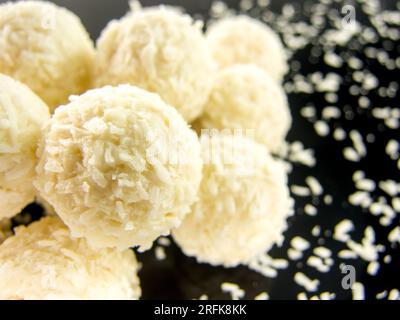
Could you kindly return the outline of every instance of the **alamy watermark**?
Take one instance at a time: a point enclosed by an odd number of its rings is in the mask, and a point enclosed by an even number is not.
[[[348,5],[344,5],[341,9],[341,13],[343,16],[342,20],[341,21],[342,28],[346,29],[350,29],[355,28],[356,24],[356,10],[354,6],[350,4],[346,4]]]
[[[350,265],[343,265],[339,268],[341,268],[341,273],[346,275],[342,278],[341,285],[343,289],[347,290],[351,289],[356,279],[356,271],[354,266]]]

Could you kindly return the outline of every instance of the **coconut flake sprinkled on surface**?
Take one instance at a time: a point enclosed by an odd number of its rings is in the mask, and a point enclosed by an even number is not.
[[[365,291],[364,286],[363,284],[359,282],[355,282],[352,287],[352,292],[353,300],[365,300]]]
[[[314,292],[317,290],[320,283],[318,279],[315,279],[313,280],[306,276],[304,273],[300,272],[296,272],[295,276],[294,277],[294,281],[300,286],[304,287],[305,290],[309,292]]]
[[[269,294],[266,292],[261,292],[261,293],[257,295],[254,299],[255,300],[269,300]]]

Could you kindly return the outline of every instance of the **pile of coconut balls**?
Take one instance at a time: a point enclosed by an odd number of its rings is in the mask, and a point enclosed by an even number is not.
[[[247,263],[283,240],[287,217],[292,214],[293,201],[289,196],[286,167],[275,155],[282,146],[291,124],[291,116],[281,82],[287,68],[284,49],[277,35],[263,23],[244,16],[235,16],[217,21],[203,34],[201,24],[175,8],[165,7],[137,8],[108,24],[94,46],[79,18],[69,11],[47,2],[26,1],[0,5],[0,243],[0,299],[139,299],[141,291],[137,274],[139,267],[132,248],[137,247],[139,252],[149,249],[158,237],[170,234],[185,254],[203,263],[232,267]],[[10,219],[35,200],[44,206],[47,214],[40,220],[9,232]]]

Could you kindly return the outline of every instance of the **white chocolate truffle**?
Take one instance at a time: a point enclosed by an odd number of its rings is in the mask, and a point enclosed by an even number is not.
[[[51,299],[139,299],[141,292],[139,281],[137,275],[138,265],[133,251],[129,249],[121,252],[114,249],[104,249],[95,251],[88,245],[84,239],[72,239],[68,229],[58,217],[46,217],[26,227],[22,226],[15,229],[16,235],[9,238],[0,246],[0,280],[1,286],[0,299],[46,300]]]
[[[283,239],[282,233],[287,227],[286,219],[292,212],[292,200],[289,196],[287,184],[287,179],[283,165],[272,158],[265,147],[247,138],[235,136],[212,135],[210,139],[201,138],[204,161],[203,172],[203,178],[199,193],[199,199],[192,207],[192,212],[186,216],[180,227],[174,230],[172,234],[174,239],[186,255],[195,257],[200,262],[229,267],[247,263],[256,256],[268,250],[275,244],[280,244]]]
[[[198,138],[175,109],[163,102],[158,95],[129,85],[121,85],[117,87],[108,86],[100,89],[92,90],[78,97],[72,97],[70,103],[57,109],[47,127],[38,153],[40,158],[37,168],[37,178],[35,184],[43,198],[51,204],[57,213],[70,228],[74,237],[85,237],[93,247],[117,247],[122,250],[132,246],[140,246],[142,250],[148,249],[157,237],[168,234],[172,228],[178,226],[183,218],[190,210],[190,206],[196,199],[201,179],[202,163]]]
[[[284,48],[277,34],[271,28],[259,21],[246,16],[238,16],[223,19],[211,25],[207,32],[207,39],[214,58],[220,68],[224,68],[236,64],[255,64],[264,69],[276,81],[281,82],[288,69]]]
[[[280,84],[276,82],[265,72],[260,68],[254,65],[237,65],[221,70],[217,75],[208,101],[206,105],[204,113],[199,120],[200,127],[204,128],[233,129],[248,129],[253,130],[253,138],[258,142],[265,145],[272,151],[276,151],[284,142],[287,133],[291,126],[291,116],[286,96]]]
[[[94,51],[93,43],[78,17],[71,12],[48,2],[32,1],[23,1],[15,3],[8,3],[0,5],[0,72],[11,76],[27,85],[48,104],[51,110],[63,103],[67,102],[69,95],[74,94],[79,94],[87,90],[90,86]]]
[[[27,205],[34,200],[35,191],[33,184],[37,159],[35,154],[38,142],[41,135],[41,129],[50,117],[48,108],[44,102],[38,97],[25,85],[7,76],[0,74],[0,219],[12,217],[17,214]]]
[[[97,86],[124,84],[131,84],[159,94],[167,103],[176,108],[189,123],[201,114],[211,88],[214,63],[211,54],[201,30],[201,24],[194,22],[190,16],[178,12],[170,8],[162,6],[144,9],[130,13],[122,19],[113,21],[105,28],[97,42],[96,79]]]

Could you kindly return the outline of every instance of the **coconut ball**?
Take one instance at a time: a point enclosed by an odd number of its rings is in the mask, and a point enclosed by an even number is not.
[[[35,167],[37,159],[35,154],[38,141],[41,135],[41,130],[44,124],[50,117],[47,105],[38,97],[25,85],[7,76],[0,74],[0,220],[3,218],[9,218],[17,214],[28,204],[34,200],[35,192],[33,185],[33,181],[35,173]]]
[[[206,140],[204,134],[201,139],[202,145],[202,153],[204,158],[203,177],[199,193],[199,200],[193,205],[191,213],[186,216],[180,227],[173,231],[173,237],[186,255],[194,257],[200,262],[231,267],[247,263],[256,256],[268,250],[275,244],[281,244],[283,238],[282,234],[287,226],[286,219],[292,212],[292,201],[289,196],[286,173],[282,164],[272,158],[265,147],[249,139],[239,135],[210,135]]]
[[[200,23],[195,23],[189,15],[180,13],[174,9],[161,6],[134,11],[121,19],[113,21],[105,28],[97,42],[96,79],[97,86],[122,84],[128,83],[159,94],[167,103],[177,108],[188,123],[201,114],[211,88],[214,63],[202,32]]]
[[[246,16],[237,16],[219,20],[219,21],[211,25],[207,32],[207,39],[214,58],[221,69],[236,64],[255,64],[264,69],[276,81],[281,81],[288,69],[284,48],[277,34],[271,28],[259,21]]]
[[[221,70],[217,75],[208,101],[206,105],[204,113],[199,120],[200,127],[204,128],[233,129],[252,129],[253,137],[256,141],[265,145],[272,151],[277,151],[284,142],[287,133],[291,126],[291,116],[286,96],[280,84],[276,83],[267,73],[257,66],[251,65],[237,65]]]
[[[139,282],[137,275],[138,265],[133,250],[127,250],[120,252],[114,249],[104,249],[95,251],[88,245],[84,239],[71,239],[68,228],[56,217],[45,217],[27,227],[23,226],[16,228],[16,235],[9,238],[0,246],[0,280],[1,286],[0,299],[32,299],[36,300],[55,299],[138,299],[141,293]]]
[[[91,80],[92,64],[94,56],[94,46],[79,18],[71,12],[48,2],[32,1],[0,4],[0,72],[11,76],[27,85],[48,104],[51,110],[66,102],[69,95],[82,93],[88,89]]]
[[[129,85],[121,85],[117,87],[110,86],[89,91],[81,96],[72,98],[70,103],[58,108],[47,126],[44,137],[38,152],[40,159],[37,169],[37,178],[35,184],[43,198],[53,206],[56,212],[71,229],[73,236],[86,238],[93,247],[117,247],[122,250],[132,246],[140,246],[142,250],[149,248],[154,240],[161,235],[168,235],[172,227],[177,227],[196,199],[201,178],[202,166],[199,141],[195,132],[191,130],[175,108],[168,105],[157,95]]]

